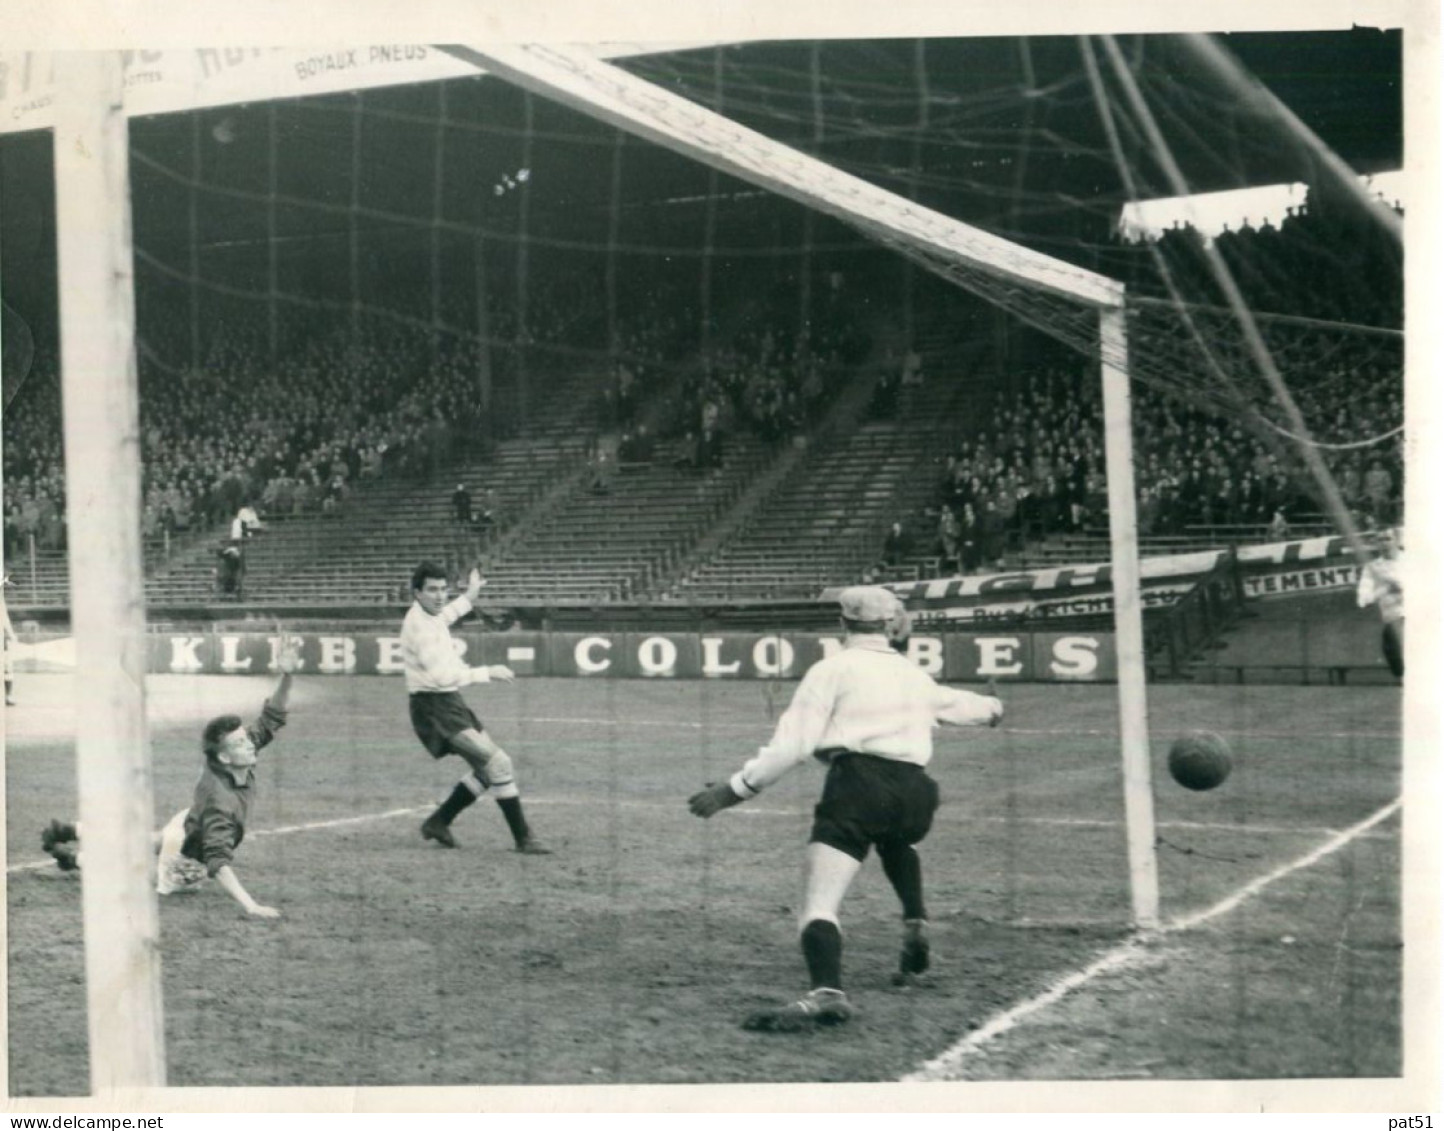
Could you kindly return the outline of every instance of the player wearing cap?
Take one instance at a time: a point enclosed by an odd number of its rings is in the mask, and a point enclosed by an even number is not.
[[[505,817],[519,853],[545,855],[551,851],[532,835],[523,811],[510,756],[493,740],[459,692],[462,686],[493,681],[512,682],[515,674],[505,665],[470,667],[457,656],[449,626],[470,612],[484,582],[477,570],[471,570],[467,591],[448,604],[448,579],[444,568],[425,561],[414,571],[411,583],[414,601],[404,620],[400,637],[412,728],[434,759],[455,753],[466,761],[471,770],[420,828],[422,837],[449,848],[457,847],[450,825],[457,815],[489,791]]]
[[[848,1021],[854,1011],[842,988],[842,939],[838,915],[843,898],[871,848],[875,846],[886,875],[902,904],[904,938],[897,981],[908,982],[928,969],[929,957],[921,865],[915,846],[928,833],[938,801],[937,785],[924,769],[932,758],[931,728],[937,721],[957,725],[997,725],[1004,710],[998,698],[941,686],[900,652],[908,631],[908,618],[899,598],[885,588],[864,586],[845,589],[839,597],[846,638],[843,650],[808,669],[769,742],[728,781],[709,786],[688,799],[691,811],[702,819],[750,799],[812,755],[830,765],[809,840],[800,941],[812,988],[799,1002],[748,1016],[745,1029],[793,1031]]]

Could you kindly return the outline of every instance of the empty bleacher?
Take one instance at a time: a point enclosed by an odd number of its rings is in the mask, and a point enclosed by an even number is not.
[[[945,330],[919,343],[928,379],[921,385],[903,390],[895,420],[867,422],[826,435],[760,505],[738,533],[676,583],[673,596],[692,601],[763,599],[811,596],[827,585],[855,582],[875,559],[887,524],[925,502],[934,487],[934,462],[956,438],[969,413],[979,411],[988,399],[987,380],[970,372],[973,351]]]
[[[754,437],[741,432],[729,439],[721,467],[702,471],[674,466],[668,459],[640,465],[615,473],[605,493],[596,493],[585,479],[542,521],[533,524],[509,551],[489,564],[487,600],[523,604],[632,600],[649,594],[654,578],[697,542],[774,454]]]

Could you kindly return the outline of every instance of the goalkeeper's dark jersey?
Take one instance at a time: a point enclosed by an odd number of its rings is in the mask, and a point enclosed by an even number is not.
[[[244,837],[254,785],[254,767],[238,771],[228,766],[208,760],[195,789],[193,803],[185,819],[185,838],[181,851],[182,855],[205,864],[209,875],[213,877],[223,867],[232,862],[234,852]],[[246,731],[257,751],[269,744],[286,721],[286,712],[273,706],[268,699],[259,717]]]

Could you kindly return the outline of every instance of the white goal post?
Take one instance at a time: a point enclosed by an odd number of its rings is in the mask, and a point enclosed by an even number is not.
[[[127,135],[120,54],[114,52],[76,52],[58,58],[54,136],[64,444],[70,561],[70,610],[76,650],[78,816],[84,829],[82,884],[91,1087],[96,1095],[113,1095],[117,1089],[164,1086],[166,1081],[158,922],[151,845],[153,814],[151,761],[145,713],[145,622],[140,520],[141,474]]]

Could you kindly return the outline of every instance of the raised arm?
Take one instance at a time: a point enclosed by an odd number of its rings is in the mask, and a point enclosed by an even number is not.
[[[292,683],[293,674],[299,666],[300,658],[301,638],[288,633],[278,624],[278,645],[277,668],[281,673],[276,688],[268,701],[272,707],[281,712],[286,711]]]

